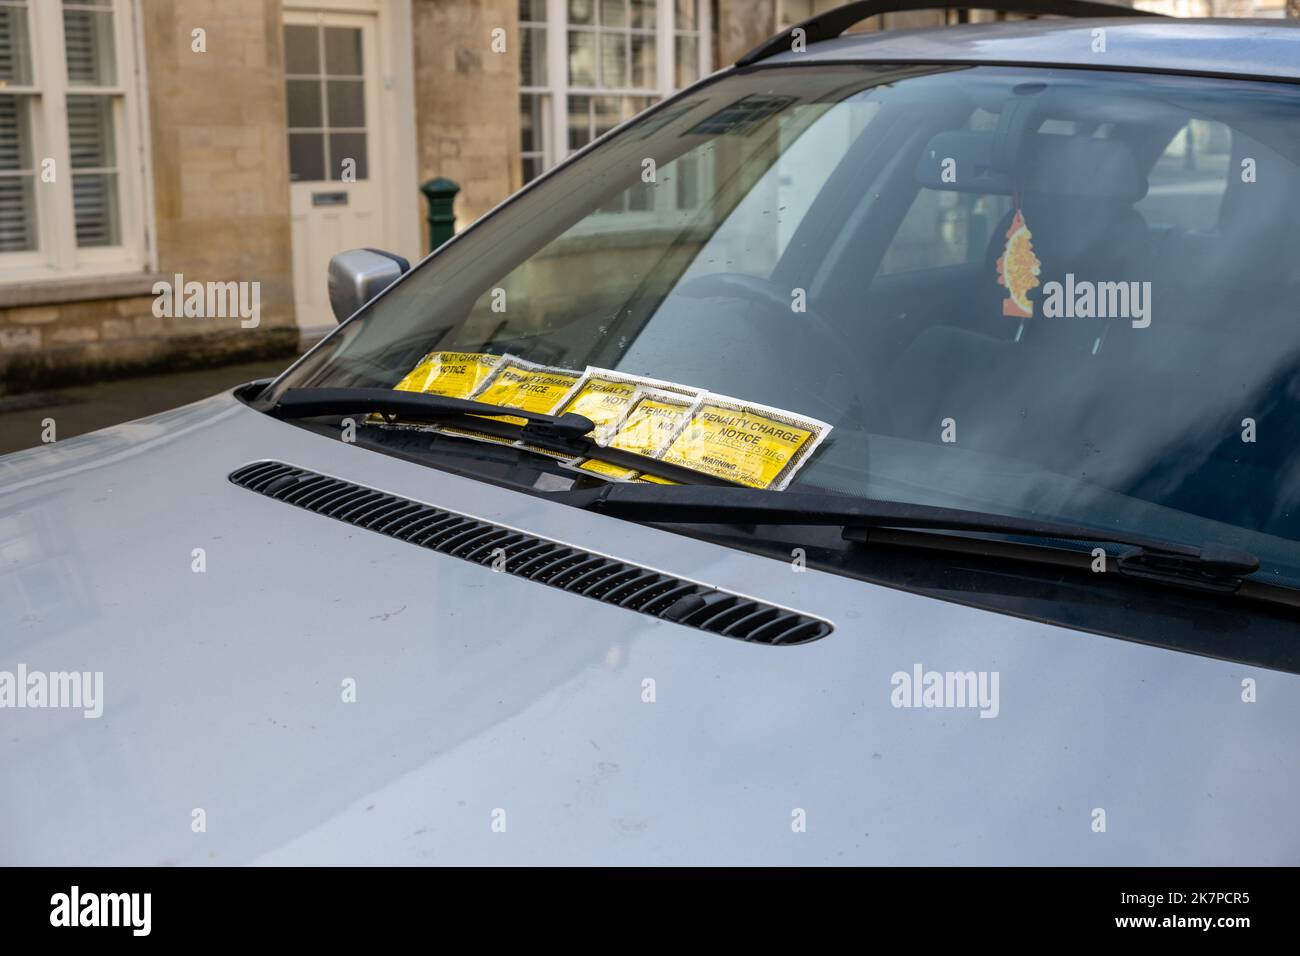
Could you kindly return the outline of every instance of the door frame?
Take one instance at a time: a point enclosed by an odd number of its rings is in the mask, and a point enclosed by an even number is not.
[[[372,178],[381,179],[382,206],[386,249],[415,262],[422,257],[418,183],[412,0],[282,0],[282,13],[358,14],[374,16],[378,60],[376,74],[378,78],[379,115],[375,119],[374,134],[379,138],[383,161],[370,169]],[[335,326],[305,327],[299,318],[300,346],[311,346]]]

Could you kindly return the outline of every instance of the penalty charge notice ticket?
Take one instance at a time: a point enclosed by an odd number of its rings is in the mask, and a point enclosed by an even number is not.
[[[555,406],[572,388],[582,375],[578,371],[546,366],[526,361],[513,355],[504,355],[492,372],[469,398],[475,401],[538,413],[550,413]],[[514,445],[515,441],[453,426],[439,426],[438,431],[501,444]],[[518,425],[525,425],[527,420],[516,416],[482,416]]]
[[[513,356],[504,356],[491,375],[471,397],[476,401],[538,413],[549,413],[581,377],[581,372],[539,365]],[[499,416],[501,420],[523,425],[527,420],[510,416]]]
[[[767,406],[709,393],[700,403],[687,423],[660,457],[664,461],[755,488],[783,490],[832,429],[827,423]]]
[[[606,446],[658,459],[688,421],[701,398],[684,393],[656,388],[640,388],[634,393],[622,419],[613,426],[613,436]],[[632,480],[642,476],[637,470],[624,468],[604,461],[588,458],[576,463],[575,467],[611,480]],[[664,483],[675,483],[667,479],[653,478]]]
[[[503,357],[486,353],[471,353],[448,351],[433,351],[424,356],[413,370],[404,377],[394,388],[400,390],[458,398],[467,398],[483,385]]]
[[[626,417],[638,392],[651,388],[678,395],[691,402],[703,395],[704,390],[636,375],[589,366],[573,389],[556,408],[554,414],[576,413],[588,418],[596,427],[590,437],[600,445],[608,445],[623,428],[620,424]]]

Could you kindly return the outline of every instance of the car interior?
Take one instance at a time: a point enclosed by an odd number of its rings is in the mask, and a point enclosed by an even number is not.
[[[974,92],[958,125],[949,111],[930,122],[874,126],[850,150],[823,190],[825,208],[815,204],[767,284],[783,291],[814,270],[819,280],[809,291],[809,311],[836,328],[843,345],[812,338],[817,352],[849,347],[857,372],[849,414],[833,424],[871,434],[940,445],[942,420],[957,420],[963,450],[1012,459],[1186,512],[1300,538],[1300,511],[1279,506],[1295,496],[1296,439],[1300,439],[1300,332],[1294,312],[1300,269],[1291,251],[1300,237],[1300,150],[1294,142],[1266,144],[1218,113],[1195,113],[1154,93],[1148,101],[1053,92],[1046,84],[1021,84],[1005,102],[981,101]],[[1148,283],[1152,321],[1145,328],[1123,318],[1049,318],[1043,314],[1043,287],[1068,275],[1078,282]],[[889,270],[890,253],[915,209],[937,196],[953,204],[967,238],[963,261]],[[996,266],[1018,202],[1041,268],[1033,318],[1004,316]],[[1242,455],[1242,418],[1271,434],[1267,447]],[[841,203],[852,180],[874,184],[857,207]],[[956,181],[943,177],[943,159],[955,160]],[[877,130],[899,141],[882,150]],[[790,320],[784,291],[778,303]],[[1249,161],[1254,179],[1240,174]]]

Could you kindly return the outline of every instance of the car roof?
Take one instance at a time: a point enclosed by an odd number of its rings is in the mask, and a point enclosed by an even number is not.
[[[758,62],[762,65],[840,62],[915,62],[1050,65],[1151,70],[1300,81],[1300,22],[1260,19],[1186,19],[1144,18],[1037,19],[857,33],[809,44],[803,52],[786,51]],[[1105,28],[1106,52],[1093,52],[1094,30]]]

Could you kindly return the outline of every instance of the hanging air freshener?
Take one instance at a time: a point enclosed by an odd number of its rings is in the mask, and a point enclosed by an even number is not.
[[[1017,203],[1016,212],[1007,232],[1003,254],[997,259],[998,283],[1007,289],[1008,298],[1003,301],[1003,315],[1024,319],[1034,316],[1034,303],[1028,298],[1030,290],[1038,286],[1041,263],[1034,254],[1032,246],[1032,235],[1025,222],[1021,205]]]

